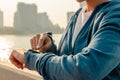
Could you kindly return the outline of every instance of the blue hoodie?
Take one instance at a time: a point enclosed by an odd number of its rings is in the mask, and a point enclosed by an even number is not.
[[[49,52],[43,53],[45,54],[40,54],[35,51],[30,50],[29,49],[25,55],[25,64],[28,69],[32,70],[36,70],[39,74],[43,76],[44,80],[120,80],[120,2],[116,1],[109,1],[101,4],[96,7],[87,22],[79,33],[75,42],[74,47],[72,47],[72,37],[77,18],[79,13],[80,13],[81,9],[78,10],[72,17],[61,39],[58,49],[55,53]]]

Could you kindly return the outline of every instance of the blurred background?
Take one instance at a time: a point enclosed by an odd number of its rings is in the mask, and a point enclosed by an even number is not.
[[[79,4],[81,3],[76,2],[76,0],[0,0],[0,60],[6,60],[7,56],[10,52],[9,51],[14,48],[22,48],[29,49],[30,47],[29,39],[33,37],[32,36],[38,33],[51,32],[55,33],[53,35],[57,45],[58,45],[59,41],[60,38],[62,33],[66,27],[71,15],[73,15],[75,11],[79,9],[80,7],[84,6],[84,3]],[[6,59],[5,57],[6,55]]]
[[[40,33],[49,32],[53,32],[53,37],[55,40],[55,42],[58,46],[59,41],[64,30],[65,29],[70,18],[74,13],[77,10],[81,7],[84,6],[84,3],[77,3],[76,0],[0,0],[0,64],[4,64],[2,63],[8,64],[9,60],[8,60],[10,52],[13,48],[21,48],[30,49],[30,43],[29,41],[35,34]]]

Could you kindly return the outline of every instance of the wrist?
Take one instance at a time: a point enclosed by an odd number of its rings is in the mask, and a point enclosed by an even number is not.
[[[51,40],[52,41],[53,41],[52,37],[52,35],[53,37],[52,32],[48,32],[46,33],[47,35]]]

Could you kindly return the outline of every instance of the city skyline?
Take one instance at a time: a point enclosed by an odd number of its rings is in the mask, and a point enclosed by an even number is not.
[[[16,11],[16,7],[18,3],[19,2],[23,2],[29,4],[36,4],[38,8],[38,12],[47,12],[48,15],[50,19],[54,24],[58,24],[62,27],[65,27],[67,23],[66,15],[68,11],[74,11],[78,9],[79,7],[79,3],[78,3],[74,0],[70,0],[69,2],[69,6],[67,2],[69,1],[65,0],[64,1],[62,0],[60,1],[56,0],[52,0],[52,2],[48,0],[44,0],[44,1],[42,0],[38,0],[40,1],[36,0],[32,1],[34,0],[26,0],[28,1],[22,0],[11,0],[9,3],[9,0],[0,0],[0,9],[4,14],[4,26],[13,26],[13,20],[14,14]],[[62,4],[63,6],[60,5]]]
[[[37,6],[33,4],[26,4],[22,2],[20,2],[17,6],[17,10],[14,14],[14,23],[13,27],[9,28],[11,27],[7,26],[4,27],[2,21],[3,23],[3,16],[1,11],[0,14],[0,20],[1,18],[0,23],[1,21],[0,26],[0,34],[13,34],[17,35],[17,34],[21,35],[25,35],[37,33],[48,32],[48,31],[56,33],[61,33],[63,31],[58,24],[56,25],[53,24],[49,18],[47,14],[48,13],[43,12],[45,13],[38,13],[37,10]]]

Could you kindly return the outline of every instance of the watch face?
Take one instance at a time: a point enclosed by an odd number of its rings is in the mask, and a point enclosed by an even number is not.
[[[52,32],[47,32],[48,35],[52,36]]]

